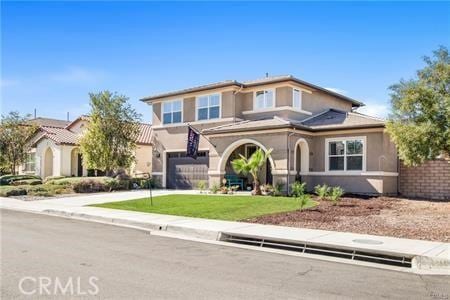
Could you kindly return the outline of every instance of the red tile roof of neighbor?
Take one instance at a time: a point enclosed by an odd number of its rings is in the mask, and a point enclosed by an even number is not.
[[[47,138],[51,140],[57,144],[62,144],[77,145],[80,134],[74,132],[70,130],[71,125],[73,125],[76,121],[81,120],[86,120],[87,116],[81,116],[73,121],[73,122],[54,119],[44,118],[37,118],[40,120],[35,123],[39,125],[39,131],[31,140],[33,145],[42,139]],[[137,144],[150,145],[151,143],[151,124],[139,123],[139,134],[136,141]],[[31,121],[35,121],[38,119],[34,119]]]

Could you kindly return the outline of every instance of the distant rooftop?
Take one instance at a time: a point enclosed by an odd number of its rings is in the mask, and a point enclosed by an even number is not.
[[[312,89],[319,90],[327,94],[332,95],[343,100],[351,102],[354,107],[357,107],[365,105],[359,101],[335,92],[321,87],[305,81],[299,79],[291,75],[281,75],[279,76],[270,76],[254,80],[245,81],[239,82],[235,80],[227,80],[219,82],[188,88],[164,93],[152,95],[147,97],[142,98],[141,101],[150,101],[159,99],[167,97],[176,96],[189,93],[202,91],[219,88],[233,86],[247,88],[245,87],[250,87],[267,84],[290,81],[303,85]]]
[[[32,119],[29,121],[39,126],[43,126],[59,128],[63,128],[67,126],[67,125],[71,123],[72,122],[64,120],[48,118],[41,117],[37,117],[37,118]]]

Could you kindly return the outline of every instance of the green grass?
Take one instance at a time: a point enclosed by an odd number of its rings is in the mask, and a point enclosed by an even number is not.
[[[98,207],[118,209],[144,212],[183,216],[236,221],[258,216],[274,213],[285,212],[299,209],[299,202],[293,198],[285,197],[244,196],[227,196],[205,195],[168,195],[153,198],[153,206],[150,205],[150,199],[146,198],[117,202],[92,205]]]

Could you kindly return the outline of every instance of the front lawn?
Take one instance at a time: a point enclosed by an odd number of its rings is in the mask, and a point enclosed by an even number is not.
[[[234,221],[257,217],[263,215],[284,212],[293,211],[299,208],[299,203],[294,198],[284,197],[268,197],[260,196],[256,197],[248,196],[191,195],[166,195],[153,198],[153,206],[151,206],[149,198],[93,205],[99,207],[154,213],[183,216]]]

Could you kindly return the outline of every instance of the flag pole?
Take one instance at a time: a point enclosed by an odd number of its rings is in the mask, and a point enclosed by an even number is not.
[[[216,145],[212,143],[209,139],[198,130],[194,127],[191,124],[187,123],[188,127],[195,131],[196,133],[200,135],[209,143],[215,148],[216,148]]]

